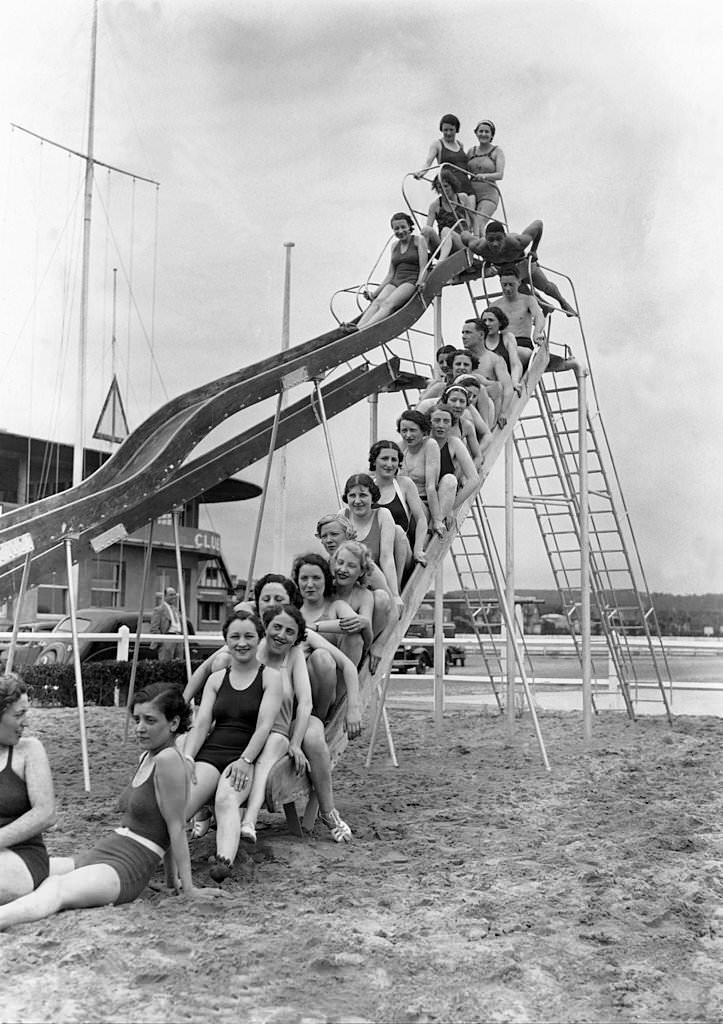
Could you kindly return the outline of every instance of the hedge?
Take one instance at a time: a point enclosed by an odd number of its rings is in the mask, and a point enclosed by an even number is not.
[[[74,667],[70,665],[31,665],[21,673],[34,703],[38,705],[70,707],[77,707]],[[120,661],[88,662],[82,665],[84,701],[88,705],[113,706],[116,686],[119,691],[119,703],[126,704],[132,663]],[[165,661],[143,660],[138,662],[135,684],[135,691],[151,683],[164,682],[185,686],[187,681],[185,661],[181,660]],[[192,662],[192,669],[198,667],[202,662]]]

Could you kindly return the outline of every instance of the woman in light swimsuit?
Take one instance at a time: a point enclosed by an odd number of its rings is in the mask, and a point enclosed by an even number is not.
[[[397,429],[402,438],[403,461],[399,473],[411,479],[419,494],[420,499],[428,512],[428,518],[431,530],[441,536],[445,530],[440,510],[438,488],[440,473],[440,455],[438,445],[430,438],[431,424],[428,416],[424,413],[411,409],[403,412],[396,423]]]
[[[379,497],[379,489],[371,476],[363,473],[353,475],[346,480],[342,497],[344,502],[348,507],[349,518],[356,531],[357,539],[367,547],[373,560],[381,568],[394,603],[399,607],[403,604],[400,595],[400,582],[405,568],[404,563],[395,563],[395,523],[388,509],[374,507]]]
[[[496,130],[494,123],[489,120],[481,120],[474,130],[479,143],[467,152],[468,162],[467,166],[476,203],[475,234],[482,236],[486,225],[491,219],[499,203],[500,195],[498,188],[494,183],[503,179],[505,168],[505,157],[503,151],[492,143]]]
[[[425,268],[428,261],[428,255],[426,243],[422,237],[414,233],[414,223],[407,213],[395,213],[391,219],[391,227],[396,239],[392,245],[390,264],[388,272],[373,294],[369,294],[371,303],[361,316],[356,325],[347,325],[348,330],[362,329],[389,316],[408,301],[422,282]]]
[[[189,727],[191,712],[176,686],[160,683],[138,691],[135,695],[132,711],[139,743],[145,751],[133,778],[119,798],[122,814],[120,827],[103,838],[90,850],[75,857],[53,858],[53,874],[42,882],[36,890],[0,907],[0,930],[15,924],[40,920],[63,910],[122,904],[133,901],[144,889],[164,858],[168,887],[191,899],[212,899],[226,894],[215,888],[198,888],[192,883],[190,858],[186,839],[184,810],[188,788],[187,770],[175,739]]]

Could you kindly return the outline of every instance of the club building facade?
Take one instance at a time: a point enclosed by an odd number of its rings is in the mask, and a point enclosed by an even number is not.
[[[185,504],[179,515],[179,535],[183,582],[187,613],[197,632],[218,631],[233,601],[235,583],[225,563],[220,534],[199,526],[199,511],[203,504],[245,500],[261,493],[256,485],[230,477]],[[72,485],[72,446],[0,431],[0,512],[8,511],[66,489]],[[127,608],[136,611],[140,605],[144,558],[149,530],[147,526],[95,555],[84,559],[79,563],[77,608]],[[152,610],[166,586],[179,586],[171,513],[158,517],[154,527],[150,571],[143,602],[145,609]],[[56,571],[31,586],[24,598],[20,616],[22,623],[55,619],[68,612],[68,582],[64,571]],[[84,455],[84,476],[91,475],[110,455],[86,448]],[[0,601],[0,620],[13,621],[16,612],[15,597]]]

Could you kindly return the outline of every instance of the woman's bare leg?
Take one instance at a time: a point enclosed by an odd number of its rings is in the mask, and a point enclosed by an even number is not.
[[[267,781],[272,768],[288,751],[289,741],[287,737],[273,731],[269,736],[260,755],[254,764],[254,779],[244,812],[242,824],[249,824],[255,829],[257,818],[265,799]]]
[[[228,775],[224,773],[219,780],[217,788],[214,807],[217,825],[216,849],[218,858],[222,858],[232,864],[237,856],[240,838],[240,827],[241,821],[239,809],[248,798],[253,782],[253,778],[246,781],[240,790],[236,790],[230,783]],[[255,777],[255,770],[251,768],[250,774]]]
[[[51,916],[65,909],[87,908],[112,904],[120,894],[120,879],[114,869],[107,865],[89,865],[61,875],[50,876],[34,891],[0,908],[0,931],[15,924],[40,920]]]

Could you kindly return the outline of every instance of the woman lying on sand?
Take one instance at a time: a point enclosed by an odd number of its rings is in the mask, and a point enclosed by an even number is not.
[[[214,899],[222,893],[216,888],[197,888],[192,882],[190,860],[185,831],[185,808],[188,786],[186,765],[175,743],[177,735],[186,731],[190,722],[190,709],[175,686],[156,684],[136,693],[132,710],[139,745],[145,750],[133,779],[121,795],[119,802],[123,813],[120,827],[100,840],[92,849],[72,858],[53,858],[53,874],[44,880],[35,891],[0,907],[0,930],[15,924],[40,920],[65,909],[84,908],[131,902],[142,892],[163,857],[168,887],[194,899]]]

